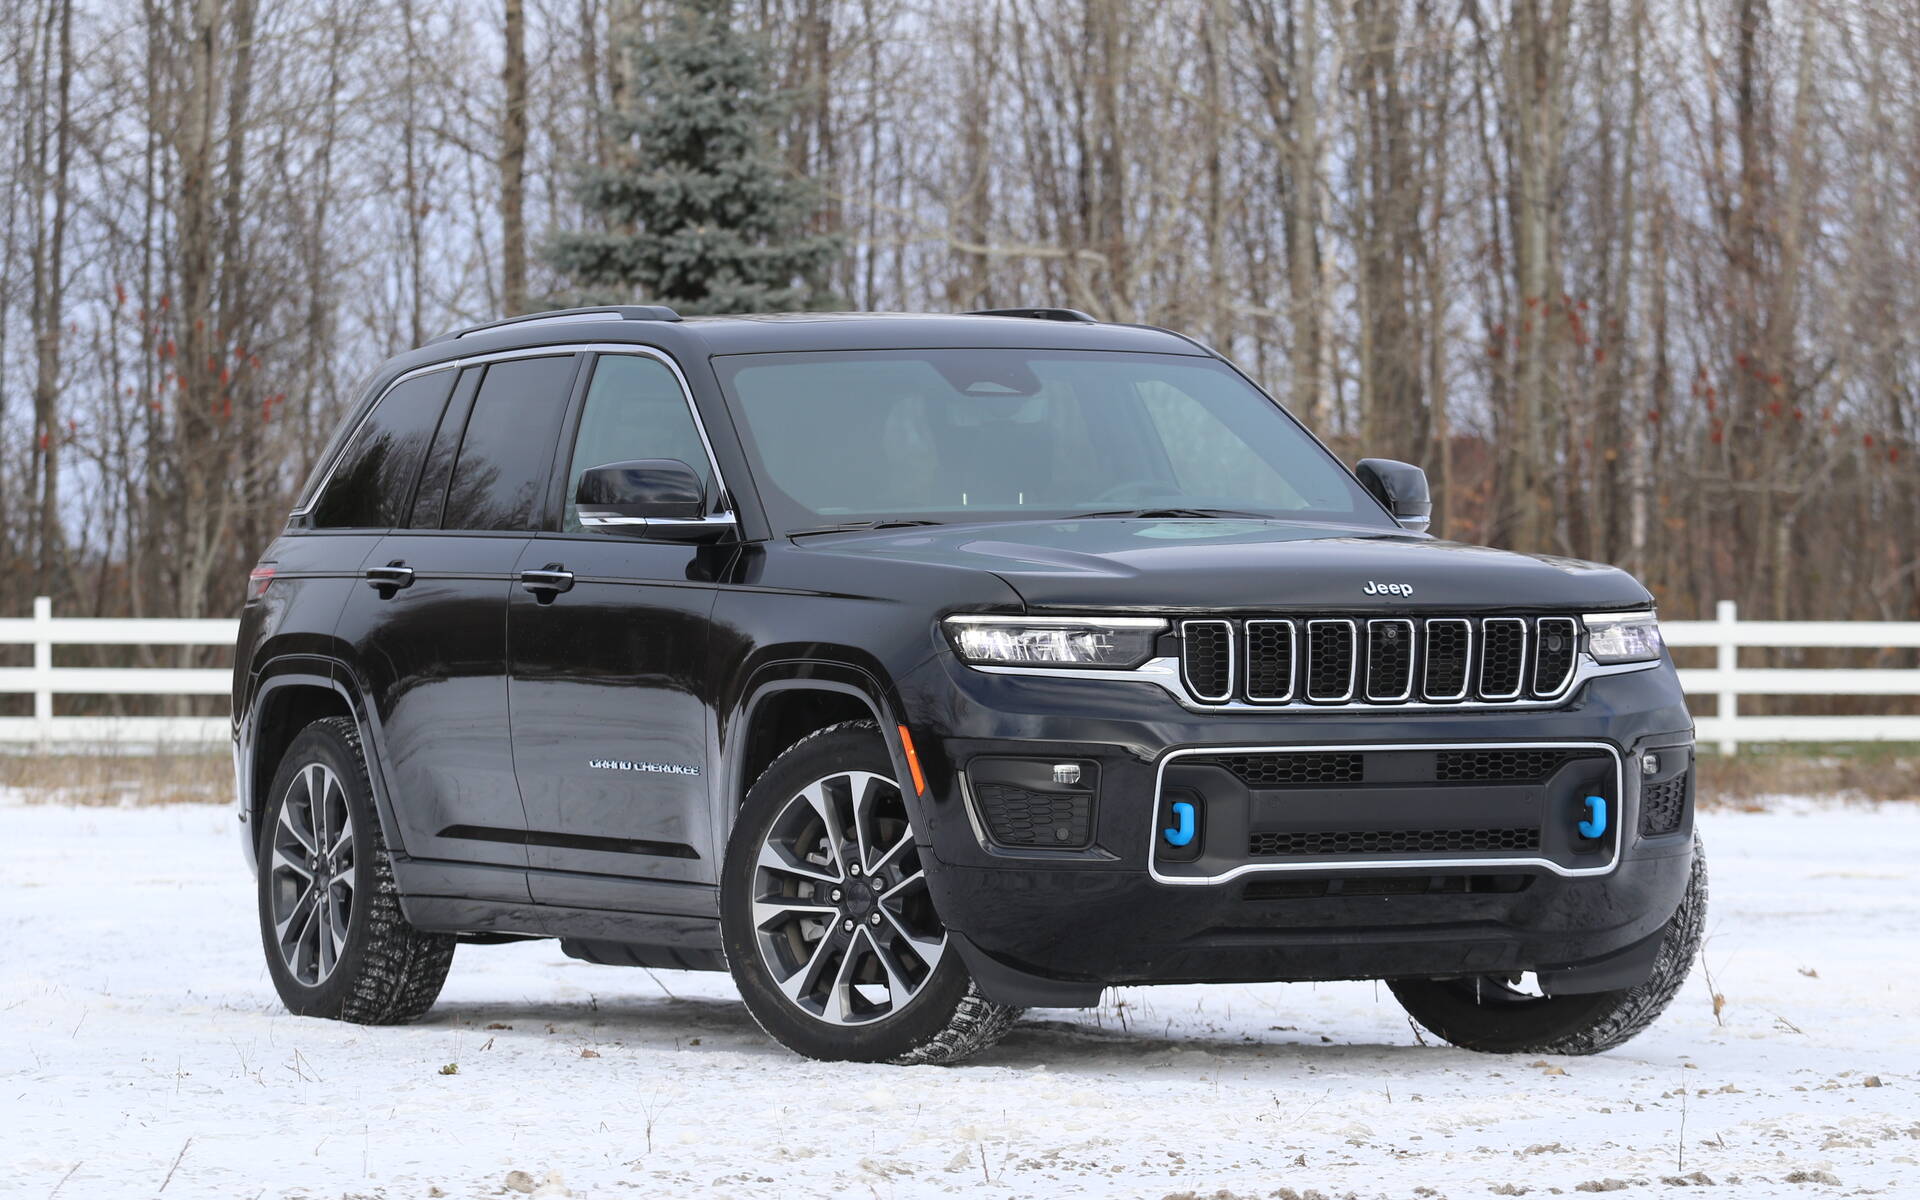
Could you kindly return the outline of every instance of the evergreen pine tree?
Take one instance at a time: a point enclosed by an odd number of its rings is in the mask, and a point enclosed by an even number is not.
[[[821,308],[827,300],[813,285],[840,249],[839,239],[806,232],[817,194],[809,181],[793,177],[777,155],[772,135],[785,101],[767,85],[760,46],[732,27],[730,0],[682,0],[661,37],[633,44],[632,103],[613,115],[620,138],[630,149],[631,164],[592,168],[583,174],[577,193],[585,209],[602,217],[609,232],[568,232],[553,237],[543,250],[547,263],[570,278],[588,302],[637,301],[665,303],[686,314]]]

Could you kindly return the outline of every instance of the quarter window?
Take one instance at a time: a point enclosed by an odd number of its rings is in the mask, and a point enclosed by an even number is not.
[[[534,528],[552,466],[556,440],[577,363],[574,356],[506,360],[489,364],[477,392],[451,477],[442,528],[474,530],[528,530]]]
[[[335,469],[313,511],[313,525],[319,528],[386,528],[403,523],[420,465],[438,424],[453,383],[454,371],[437,371],[402,381],[387,392],[367,417]]]
[[[591,467],[641,459],[677,459],[691,468],[711,490],[711,466],[687,399],[672,369],[657,359],[634,355],[605,355],[598,360],[576,435],[565,496],[563,527],[568,532],[580,531],[574,499],[581,476]]]

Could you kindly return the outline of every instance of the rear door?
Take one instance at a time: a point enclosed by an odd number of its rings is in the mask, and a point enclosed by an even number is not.
[[[409,857],[512,868],[491,886],[470,878],[448,881],[451,891],[525,900],[526,820],[513,770],[507,697],[506,605],[518,561],[539,519],[578,357],[565,353],[496,361],[462,371],[404,512],[365,562],[366,583],[349,602],[338,632],[353,644],[356,667],[374,713],[387,785]]]
[[[697,546],[629,533],[582,530],[570,502],[576,482],[588,467],[643,458],[678,458],[697,472],[717,499],[713,463],[677,372],[668,361],[643,353],[598,355],[565,455],[566,475],[553,500],[557,518],[526,547],[519,564],[524,581],[509,600],[510,694],[515,762],[527,809],[534,898],[551,904],[677,912],[676,888],[641,885],[639,879],[669,884],[716,883],[718,862],[708,802],[711,686],[707,650],[715,577],[736,551],[732,546]]]

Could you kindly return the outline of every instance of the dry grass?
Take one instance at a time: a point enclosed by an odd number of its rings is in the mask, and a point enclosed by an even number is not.
[[[1728,759],[1704,752],[1698,758],[1697,800],[1702,807],[1724,806],[1750,810],[1765,807],[1768,798],[1784,796],[1834,796],[1871,801],[1920,801],[1920,751],[1911,745],[1889,746],[1859,745],[1809,752],[1805,749],[1751,749]]]
[[[0,791],[22,802],[110,807],[219,802],[230,800],[233,786],[232,759],[222,753],[165,753],[138,755],[34,754],[0,755]]]

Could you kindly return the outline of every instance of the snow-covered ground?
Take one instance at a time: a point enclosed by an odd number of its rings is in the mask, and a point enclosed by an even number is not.
[[[1721,1196],[1920,1195],[1920,807],[1802,804],[1767,814],[1709,814],[1713,906],[1705,962],[1725,1003],[1718,1023],[1700,971],[1655,1030],[1620,1051],[1592,1059],[1493,1058],[1420,1042],[1386,991],[1367,983],[1123,990],[1099,1010],[1034,1012],[997,1050],[954,1069],[812,1064],[792,1057],[757,1031],[724,977],[579,965],[546,943],[462,948],[439,1006],[421,1026],[373,1030],[285,1016],[262,969],[250,893],[227,810],[210,806],[122,809],[0,806],[8,878],[0,888],[0,1195],[29,1197],[480,1196],[917,1196],[979,1190],[1013,1196],[1434,1197],[1610,1192],[1642,1197],[1700,1185]]]

